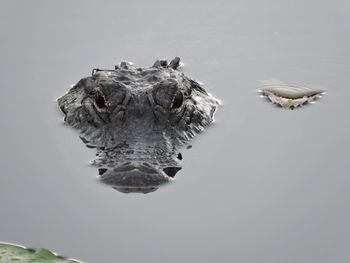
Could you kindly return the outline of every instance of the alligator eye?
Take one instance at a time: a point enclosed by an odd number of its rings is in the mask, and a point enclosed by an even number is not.
[[[95,103],[96,101],[96,105],[100,108],[102,108],[106,107],[105,100],[105,98],[103,96],[99,95],[96,97]]]
[[[165,109],[175,109],[180,108],[183,103],[184,97],[183,99],[183,94],[180,89],[177,81],[173,79],[165,79],[160,82],[156,83],[153,88],[152,95],[155,103],[161,106]]]
[[[183,101],[183,96],[182,92],[178,91],[175,95],[175,98],[174,96],[173,101],[171,107],[172,109],[176,109],[180,107],[182,105]]]

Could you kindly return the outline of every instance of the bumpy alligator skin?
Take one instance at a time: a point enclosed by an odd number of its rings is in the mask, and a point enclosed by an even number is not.
[[[93,163],[98,166],[101,180],[122,192],[148,192],[156,190],[158,186],[171,180],[180,169],[179,163],[182,158],[181,154],[177,152],[178,147],[187,142],[212,122],[214,114],[219,103],[196,82],[177,70],[180,62],[180,58],[175,58],[169,64],[164,60],[157,60],[151,67],[137,68],[126,62],[122,62],[112,70],[94,69],[91,76],[82,79],[70,89],[68,93],[58,99],[58,103],[65,116],[65,121],[71,126],[80,130],[81,138],[88,147],[97,149],[97,158]]]

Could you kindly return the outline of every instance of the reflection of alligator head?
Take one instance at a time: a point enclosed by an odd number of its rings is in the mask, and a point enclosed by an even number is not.
[[[105,70],[95,69],[90,77],[83,78],[70,89],[68,93],[58,99],[58,103],[65,116],[65,122],[81,131],[81,137],[88,147],[97,149],[97,159],[93,163],[99,167],[99,172],[102,181],[123,192],[147,192],[154,191],[158,186],[171,180],[179,169],[179,162],[182,158],[180,153],[176,152],[176,148],[190,139],[197,133],[212,122],[218,102],[210,95],[196,82],[177,70],[180,58],[176,58],[168,64],[165,60],[157,60],[151,68],[135,68],[131,64],[123,62],[113,70]]]

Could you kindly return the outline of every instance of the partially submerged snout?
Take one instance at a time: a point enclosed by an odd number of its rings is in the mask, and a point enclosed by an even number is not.
[[[101,181],[112,186],[114,188],[122,192],[138,192],[147,193],[156,190],[159,186],[168,182],[172,180],[178,170],[182,169],[179,167],[167,167],[163,168],[157,167],[148,163],[132,163],[128,162],[121,165],[111,168],[100,168],[99,170]]]

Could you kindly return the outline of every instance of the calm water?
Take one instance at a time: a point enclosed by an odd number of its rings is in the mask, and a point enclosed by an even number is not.
[[[0,178],[0,201],[1,207],[0,240],[37,248],[44,247],[66,256],[77,258],[87,263],[140,262],[237,262],[241,263],[350,262],[350,232],[349,178],[350,128],[348,103],[349,93],[350,22],[348,1],[260,1],[129,1],[6,1],[0,2],[0,76],[1,98],[0,162],[2,170]],[[88,164],[94,158],[94,150],[86,148],[75,132],[63,124],[63,118],[54,100],[68,90],[69,85],[88,75],[94,67],[107,68],[122,60],[129,60],[140,66],[149,66],[158,58],[172,58],[179,55],[184,63],[183,72],[204,84],[207,90],[223,101],[218,111],[215,124],[192,142],[193,148],[182,150],[184,160],[175,182],[150,194],[123,194],[97,182],[95,168]],[[329,93],[312,106],[292,111],[276,108],[258,97],[259,81],[275,77],[283,81],[325,88]]]

